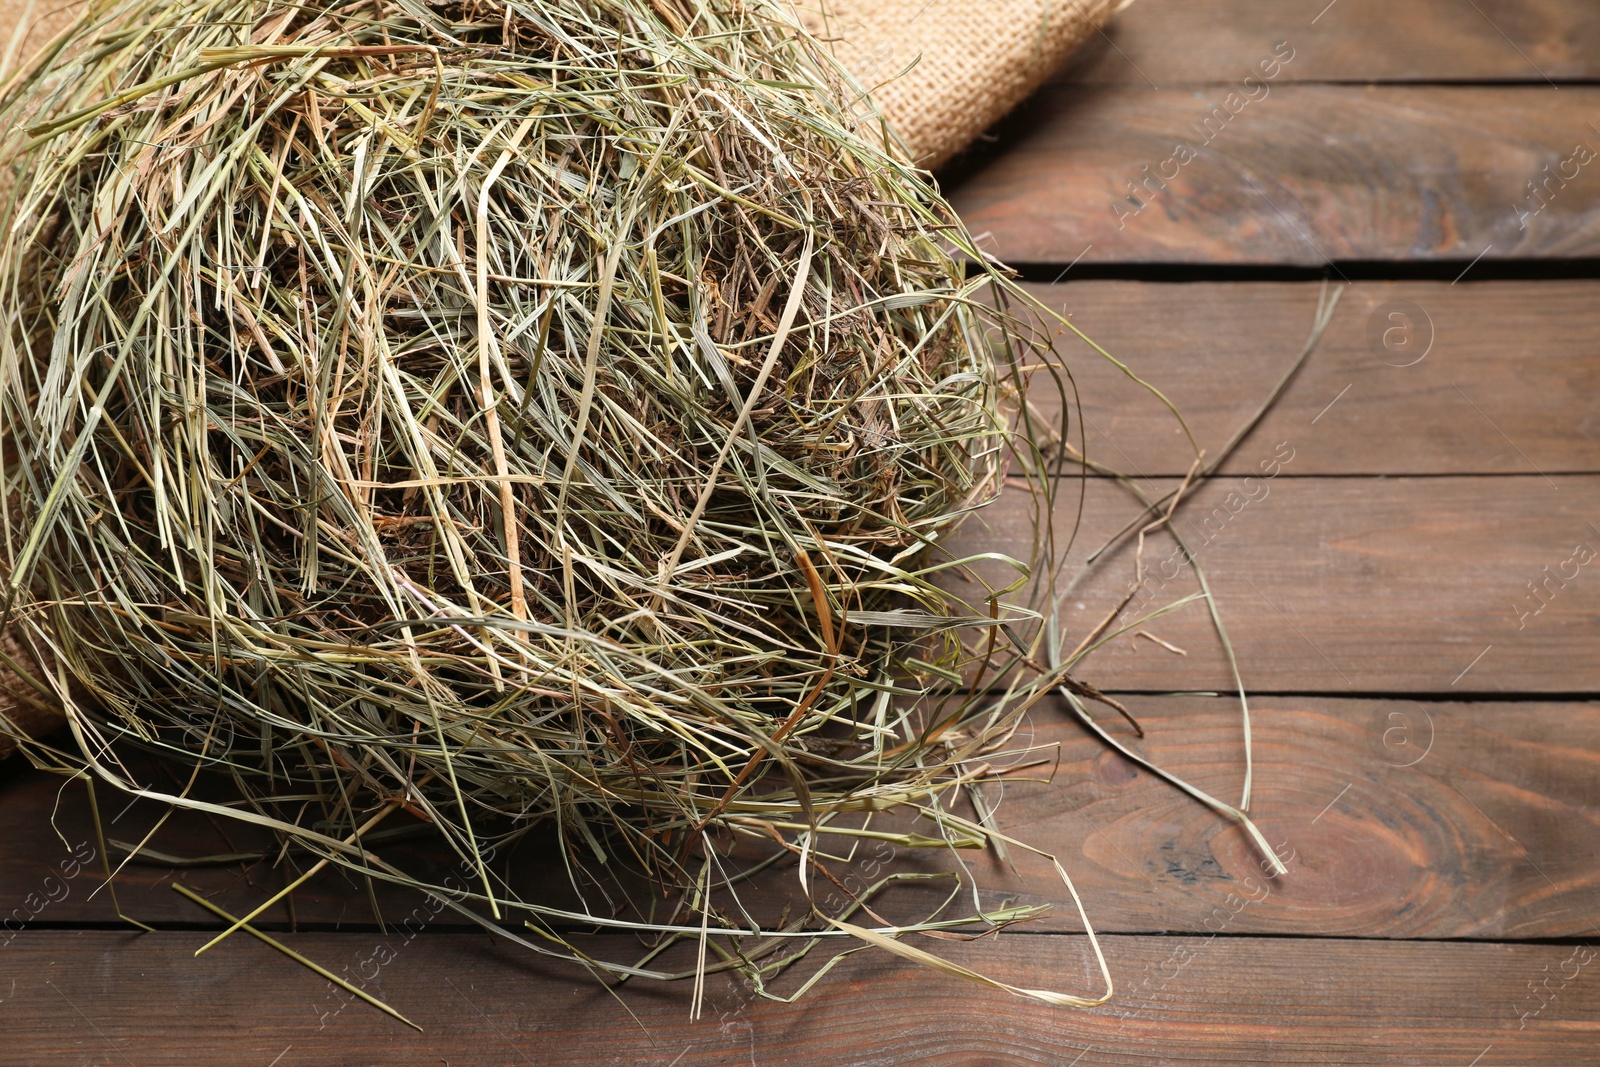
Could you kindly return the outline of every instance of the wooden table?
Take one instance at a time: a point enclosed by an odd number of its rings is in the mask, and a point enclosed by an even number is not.
[[[190,870],[130,866],[118,881],[122,909],[158,929],[142,935],[119,922],[92,869],[63,878],[92,847],[83,791],[8,763],[0,772],[0,915],[22,907],[24,930],[0,930],[0,1064],[652,1064],[1067,1064],[1241,1063],[1506,1065],[1600,1063],[1600,238],[1600,6],[1581,0],[1142,0],[946,181],[967,222],[1052,305],[1167,393],[1213,452],[1262,404],[1304,344],[1325,285],[1342,289],[1332,324],[1279,401],[1178,516],[1212,581],[1254,702],[1256,819],[1291,871],[1270,880],[1239,829],[1086,738],[1058,706],[1040,709],[1034,737],[1063,746],[1053,783],[1009,789],[999,810],[1005,828],[1060,855],[1082,891],[1117,978],[1117,999],[1096,1010],[1048,1009],[870,953],[853,956],[798,1005],[772,1004],[715,980],[695,1022],[687,987],[630,987],[619,1001],[587,975],[547,965],[441,918],[417,935],[375,925],[363,895],[329,874],[262,919],[304,954],[360,980],[426,1029],[410,1031],[245,936],[192,959],[214,922],[164,886],[178,877],[240,913],[286,876],[266,864]],[[1149,624],[1183,654],[1120,639],[1090,659],[1083,677],[1124,699],[1147,728],[1142,751],[1202,787],[1236,800],[1243,772],[1238,712],[1226,665],[1199,609]],[[1082,346],[1069,346],[1092,453],[1160,488],[1183,476],[1190,458],[1169,416]],[[1091,991],[1095,981],[1081,929],[1066,906],[1044,924],[945,952],[1022,985]],[[990,900],[1065,901],[1041,863],[975,861]],[[1112,559],[1067,610],[1067,632],[1086,629],[1127,585],[1127,556]],[[1128,498],[1104,480],[1088,484],[1086,545],[1121,524]],[[156,841],[175,852],[223,849],[202,819],[177,819]],[[1026,534],[1015,507],[963,536],[1003,546]],[[112,835],[134,837],[160,813],[134,809]],[[1158,591],[1170,599],[1192,588],[1187,570]],[[416,902],[384,898],[391,922]]]

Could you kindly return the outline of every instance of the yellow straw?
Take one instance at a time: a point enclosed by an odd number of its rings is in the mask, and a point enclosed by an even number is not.
[[[241,929],[297,962],[396,1019],[422,1033],[424,1029],[384,1003],[273,938],[249,925],[245,920],[238,919],[182,885],[174,882],[171,886],[175,891],[224,920],[234,924],[234,929]]]

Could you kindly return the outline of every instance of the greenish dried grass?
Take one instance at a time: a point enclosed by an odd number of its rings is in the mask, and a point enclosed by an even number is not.
[[[155,796],[123,763],[130,745],[231,775],[238,803],[167,799],[269,827],[313,854],[376,878],[422,885],[362,841],[391,812],[432,823],[476,877],[454,906],[530,946],[620,974],[664,972],[586,959],[552,932],[570,920],[678,936],[727,930],[755,938],[721,964],[759,976],[781,965],[747,946],[801,931],[752,931],[729,916],[727,893],[742,877],[704,845],[708,834],[742,835],[808,854],[824,831],[861,834],[847,813],[909,807],[933,820],[902,844],[994,843],[994,827],[954,815],[951,802],[1011,740],[1021,713],[1065,675],[1045,650],[1057,552],[1043,521],[1034,559],[1005,561],[1017,585],[957,595],[942,540],[1011,478],[1031,486],[1041,515],[1055,506],[1044,441],[1065,441],[1017,405],[1029,369],[1061,370],[1004,306],[1019,295],[984,263],[935,190],[854,116],[860,89],[776,8],[758,0],[522,0],[444,5],[381,0],[303,7],[276,0],[115,0],[98,6],[8,85],[0,274],[3,549],[7,623],[51,669],[33,680],[68,707],[79,753],[33,748],[34,758]],[[573,914],[521,896],[486,858],[539,824],[554,824],[571,869],[640,868],[678,904]],[[873,933],[831,916],[832,933],[882,945],[913,927]],[[529,921],[547,936],[529,941],[504,918]]]

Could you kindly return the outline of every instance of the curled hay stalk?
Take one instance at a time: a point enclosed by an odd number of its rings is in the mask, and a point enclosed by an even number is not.
[[[456,4],[365,0],[309,8],[272,0],[115,0],[97,5],[8,84],[0,303],[7,317],[0,360],[6,625],[31,651],[30,683],[66,708],[79,753],[31,746],[35,760],[137,793],[254,823],[363,876],[417,886],[526,946],[616,975],[675,976],[642,964],[595,961],[562,937],[572,924],[697,938],[727,932],[723,964],[763,980],[795,957],[770,951],[817,930],[760,929],[741,919],[734,888],[747,874],[712,845],[731,836],[794,854],[809,897],[820,843],[868,834],[849,813],[912,808],[932,831],[904,843],[982,844],[1007,840],[954,803],[1009,748],[1022,712],[1066,677],[1053,634],[1052,458],[1021,397],[1031,370],[1060,371],[1031,328],[1002,309],[1021,295],[987,266],[936,191],[851,112],[860,92],[820,45],[764,0],[526,0]],[[610,901],[573,911],[521,896],[489,859],[541,823],[553,825],[574,884],[619,865],[645,871],[653,888],[626,917]],[[1040,520],[1034,559],[1005,561],[1009,585],[953,579],[970,564],[940,547],[961,519],[993,501],[1007,477],[1029,485]],[[423,883],[373,849],[365,836],[399,809],[434,826],[472,874],[469,887]],[[136,747],[229,775],[239,799],[221,804],[145,784],[124,759]],[[847,936],[980,980],[899,939],[961,919],[868,930],[812,907],[826,934]],[[1013,989],[1061,1005],[1104,999]]]

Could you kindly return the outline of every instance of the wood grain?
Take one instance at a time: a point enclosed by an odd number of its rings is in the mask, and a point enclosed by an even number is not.
[[[266,917],[300,951],[363,982],[427,1028],[418,1036],[243,936],[193,959],[212,921],[166,887],[177,876],[239,913],[282,884],[297,858],[191,870],[129,866],[118,879],[124,910],[166,928],[148,936],[122,931],[83,849],[93,840],[82,789],[0,762],[0,1064],[457,1064],[799,1065],[1201,1063],[1600,1064],[1600,660],[1600,560],[1572,568],[1577,544],[1600,550],[1600,281],[1475,281],[1489,267],[1600,256],[1600,159],[1531,200],[1528,186],[1599,140],[1600,62],[1600,10],[1589,0],[1140,0],[981,148],[946,174],[959,209],[989,251],[1016,263],[1139,271],[1144,264],[1302,266],[1357,260],[1430,270],[1444,282],[1360,282],[1351,288],[1322,345],[1267,419],[1177,518],[1213,582],[1254,700],[1254,816],[1291,871],[1269,880],[1239,829],[1093,742],[1058,704],[1039,707],[1028,740],[1060,749],[1050,783],[1012,782],[994,797],[1007,830],[1062,857],[1104,938],[1119,998],[1094,1011],[1053,1010],[957,983],[875,952],[852,956],[797,1005],[771,1004],[713,975],[703,1017],[690,1020],[690,988],[630,985],[619,1002],[584,974],[436,920],[418,935],[373,926],[365,885],[326,873]],[[1172,396],[1211,450],[1254,410],[1306,338],[1316,284],[1075,282],[1034,291]],[[1052,918],[979,944],[919,943],[1009,981],[1081,992],[1095,988],[1085,943],[1046,864],[1019,851],[1012,871],[985,855],[963,857],[984,902],[1056,904]],[[1080,349],[1067,348],[1083,391],[1090,453],[1165,489],[1187,464],[1183,441],[1162,409]],[[1238,708],[1222,697],[1127,696],[1147,732],[1140,751],[1225,800],[1237,800],[1242,773]],[[1082,676],[1116,692],[1225,688],[1231,679],[1202,613],[1193,607],[1148,625],[1189,655],[1120,637],[1083,664]],[[1127,588],[1131,558],[1119,553],[1065,603],[1065,633],[1074,644]],[[248,833],[182,814],[162,826],[154,845],[179,856],[262,848]],[[959,546],[1022,553],[1028,520],[1014,498],[967,526]],[[1132,510],[1115,485],[1093,482],[1073,564]],[[1281,41],[1294,51],[1261,97],[1194,133]],[[560,869],[537,844],[504,860],[540,899],[563,900]],[[1159,535],[1147,551],[1153,606],[1195,588]],[[114,838],[139,839],[164,813],[148,802],[128,808],[101,793]],[[793,871],[777,869],[743,898],[763,916],[797,902]],[[1197,146],[1176,177],[1129,202],[1127,185],[1170,158],[1179,137]],[[896,920],[924,915],[931,895],[904,884],[874,900]],[[452,858],[420,843],[382,845],[438,875]],[[415,896],[378,885],[373,894],[391,925],[418,902]],[[896,869],[951,871],[949,855],[900,851]],[[1424,319],[1431,348],[1410,367],[1406,330]],[[590,945],[612,959],[643,951],[608,937]],[[1276,459],[1276,478],[1245,480]]]
[[[1063,859],[1101,932],[1203,934],[1224,920],[1227,933],[1370,938],[1547,938],[1585,935],[1600,912],[1600,870],[1592,850],[1572,843],[1600,839],[1600,705],[1265,699],[1255,702],[1255,819],[1291,869],[1288,877],[1268,878],[1258,855],[1235,826],[1104,748],[1053,703],[1035,714],[1027,737],[1040,746],[1060,745],[1060,764],[1049,784],[1019,781],[992,795],[1006,831]],[[11,831],[0,844],[0,920],[31,925],[116,921],[106,894],[91,896],[99,870],[62,881],[74,851],[51,833],[50,818],[75,848],[95,840],[81,785],[58,797],[55,780],[30,774],[0,788]],[[1238,705],[1227,698],[1146,698],[1128,702],[1150,735],[1138,744],[1119,723],[1109,726],[1160,764],[1216,796],[1237,801],[1243,771]],[[208,924],[207,916],[166,888],[176,876],[241,915],[283,882],[281,874],[264,863],[201,871],[129,866],[117,880],[123,909],[146,923]],[[964,856],[987,906],[1009,899],[1054,906],[1056,915],[1036,929],[1078,929],[1070,899],[1046,863],[1018,850],[1015,873],[990,857]],[[301,924],[370,927],[374,920],[360,883],[330,872],[296,893],[296,917]],[[900,849],[888,858],[875,850],[840,868],[838,876],[851,886],[887,871],[950,871],[950,855]],[[740,895],[766,922],[804,907],[793,870],[786,866]],[[155,849],[188,854],[229,848],[203,820],[177,816],[151,843]],[[565,881],[559,859],[526,854],[517,857],[516,883],[531,897],[554,904]],[[899,887],[876,905],[897,922],[920,917],[949,891],[944,882],[920,894]],[[389,923],[399,922],[421,898],[380,886],[377,894]],[[438,864],[430,852],[391,846],[379,851],[393,862]],[[125,816],[124,833],[153,821],[154,807]],[[263,924],[285,928],[290,915],[280,907]],[[431,925],[446,927],[463,922],[447,914]]]
[[[1318,445],[1310,432],[1244,449],[1246,462],[1278,467],[1278,478],[1223,477],[1201,486],[1174,518],[1208,575],[1235,646],[1246,686],[1253,691],[1334,694],[1599,693],[1600,558],[1583,565],[1584,552],[1600,553],[1600,479],[1594,476],[1405,478],[1297,478],[1281,476]],[[1108,644],[1082,664],[1081,676],[1106,690],[1231,689],[1232,681],[1202,605],[1194,604],[1150,624],[1148,629],[1189,652],[1182,657],[1124,638]],[[1062,607],[1066,646],[1076,645],[1134,585],[1132,541],[1103,560]],[[957,557],[986,550],[1027,559],[1033,536],[1026,496],[1018,492],[1003,498],[990,513],[963,526],[949,546]],[[1083,521],[1066,571],[1139,513],[1122,488],[1093,479],[1084,486]],[[1133,608],[1153,609],[1197,590],[1189,565],[1164,532],[1146,546],[1147,578]],[[1056,535],[1065,543],[1076,515],[1073,499],[1057,508]],[[1012,572],[988,565],[979,569],[992,583]],[[1174,486],[1168,479],[1144,484],[1157,495]],[[981,598],[981,586],[957,583],[951,588]]]
[[[1600,281],[1555,280],[1534,282],[1361,282],[1346,288],[1331,324],[1305,368],[1224,472],[1253,472],[1260,443],[1293,437],[1302,446],[1287,475],[1402,475],[1571,473],[1600,471],[1600,312]],[[1321,287],[1318,283],[1151,283],[1088,281],[1029,289],[1172,400],[1209,453],[1214,454],[1256,411],[1297,356],[1311,329]],[[1171,414],[1156,398],[1070,336],[1059,343],[1078,382],[1090,455],[1125,472],[1152,476],[1185,474],[1194,456]],[[1031,399],[1047,414],[1060,410],[1055,391],[1039,386]]]
[[[1583,0],[1475,0],[1478,11],[1457,0],[1334,0],[1215,0],[1201,5],[1187,0],[1139,0],[1076,53],[1059,77],[1065,82],[1143,86],[1237,81],[1277,41],[1292,40],[1300,54],[1280,77],[1296,81],[1527,81],[1591,79],[1600,74],[1600,11]]]
[[[690,988],[628,986],[619,1002],[585,975],[538,964],[472,937],[424,935],[409,943],[325,935],[294,935],[291,946],[337,971],[374,975],[368,986],[426,1029],[420,1034],[345,996],[253,940],[193,959],[196,933],[48,932],[24,935],[0,956],[0,1025],[7,1029],[0,1060],[7,1067],[123,1063],[272,1065],[615,1064],[685,1067],[736,1064],[885,1067],[899,1065],[1258,1063],[1467,1065],[1600,1064],[1600,965],[1591,946],[1281,940],[1264,938],[1106,937],[1104,946],[1122,993],[1111,1004],[1091,1010],[1052,1009],[959,983],[882,955],[857,954],[796,1005],[756,1001],[732,983],[711,979],[701,1019],[690,1020]],[[1093,987],[1083,938],[1020,935],[974,946],[926,942],[946,955],[1024,985],[1082,991]],[[370,964],[386,946],[393,957],[384,967]]]
[[[1012,263],[1194,263],[1322,265],[1331,260],[1460,261],[1600,255],[1600,159],[1568,164],[1565,188],[1554,178],[1544,200],[1532,199],[1528,185],[1556,173],[1580,143],[1600,152],[1600,135],[1585,119],[1600,112],[1600,88],[1273,85],[1253,89],[1259,100],[1227,102],[1230,86],[1209,86],[1191,91],[1059,86],[1038,93],[1006,127],[996,156],[979,163],[949,193],[968,228],[986,237],[984,250]],[[1181,141],[1197,153],[1191,161],[1169,163]],[[1140,193],[1148,165],[1154,184]]]

